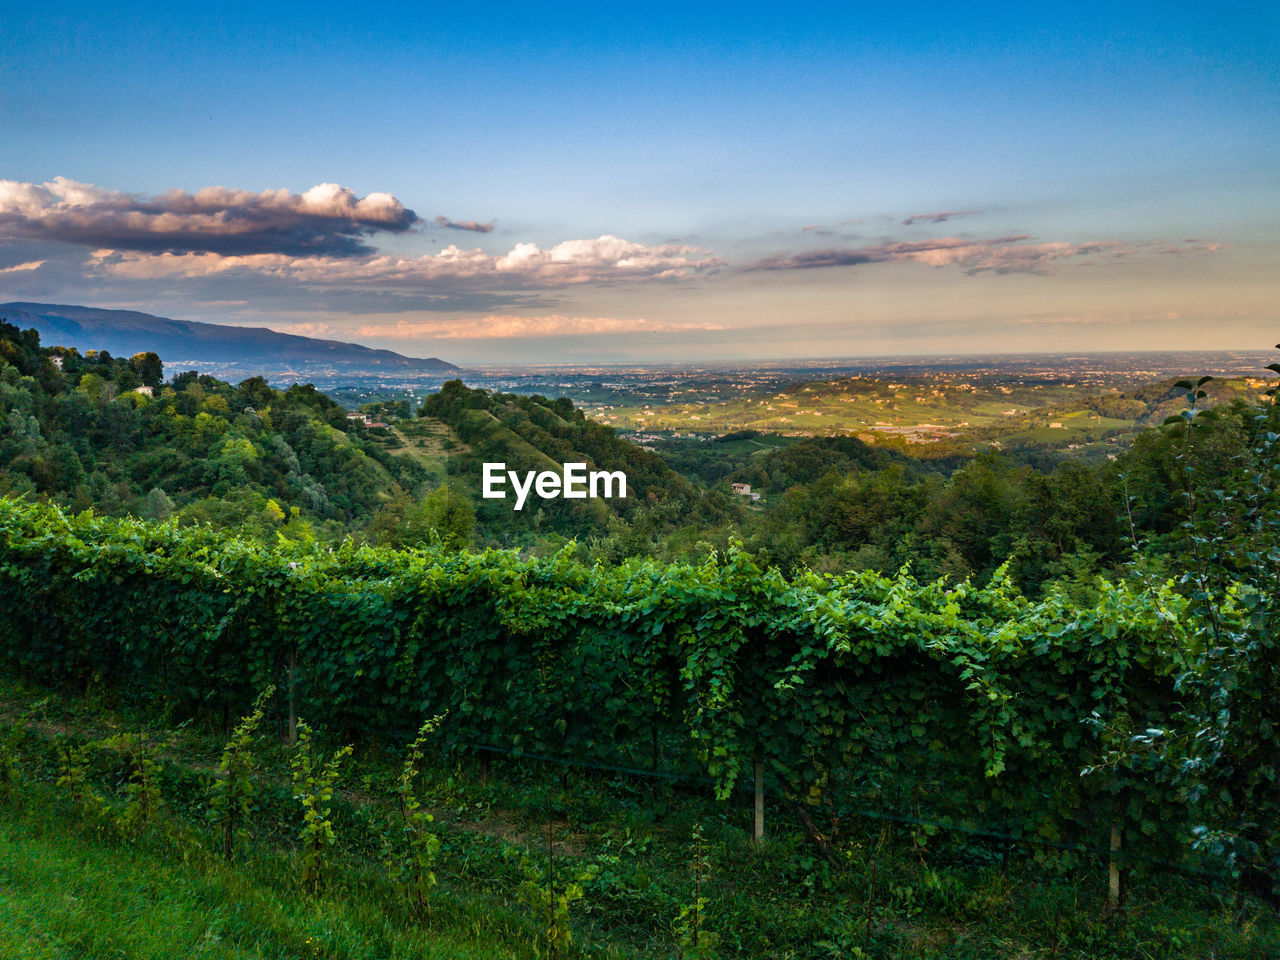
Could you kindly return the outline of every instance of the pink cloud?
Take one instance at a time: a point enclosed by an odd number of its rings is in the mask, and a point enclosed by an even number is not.
[[[358,257],[299,257],[280,254],[225,256],[209,252],[153,254],[105,249],[93,252],[89,269],[102,275],[134,279],[246,274],[316,285],[398,285],[427,287],[439,281],[471,281],[490,288],[546,288],[604,281],[645,280],[680,280],[717,269],[724,262],[697,247],[678,244],[646,245],[607,235],[593,239],[565,241],[545,250],[530,242],[518,243],[505,254],[488,254],[479,248],[464,249],[451,245],[443,250],[413,258],[384,255]]]
[[[566,316],[555,314],[542,316],[494,315],[449,321],[377,323],[363,325],[354,332],[360,336],[387,339],[509,339],[616,334],[661,333],[716,330],[726,329],[724,325],[707,323],[684,323],[612,317]]]

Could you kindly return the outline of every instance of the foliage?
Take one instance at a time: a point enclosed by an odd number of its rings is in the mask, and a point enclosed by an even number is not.
[[[1174,684],[1178,699],[1175,710],[1158,719],[1145,710],[1102,724],[1107,766],[1141,782],[1125,794],[1131,806],[1139,797],[1152,805],[1178,798],[1193,811],[1195,843],[1229,866],[1248,885],[1280,900],[1280,721],[1276,708],[1276,691],[1280,682],[1280,606],[1280,408],[1275,401],[1261,408],[1233,408],[1226,413],[1236,423],[1218,424],[1223,412],[1203,410],[1207,377],[1178,384],[1186,392],[1187,408],[1166,423],[1167,432],[1181,441],[1173,457],[1183,487],[1175,509],[1180,522],[1169,538],[1182,557],[1180,583],[1193,629],[1180,653]],[[1227,452],[1214,442],[1232,428],[1246,436],[1248,441]],[[1269,367],[1280,373],[1280,362]]]
[[[65,792],[66,797],[78,808],[84,820],[100,827],[110,811],[105,799],[91,781],[90,774],[92,743],[75,743],[65,740],[59,744],[60,763],[56,786]]]
[[[184,522],[213,521],[254,536],[275,538],[295,508],[312,521],[340,529],[366,521],[394,488],[416,489],[427,477],[416,460],[391,455],[362,428],[348,420],[343,409],[310,386],[277,391],[255,376],[236,386],[194,372],[180,373],[164,384],[161,362],[153,352],[117,359],[104,352],[41,347],[37,334],[0,321],[0,488],[37,495],[66,507],[163,520],[174,514]]]
[[[556,878],[554,855],[544,871],[526,857],[520,862],[524,877],[518,888],[518,898],[531,912],[541,927],[541,935],[536,945],[538,956],[550,960],[565,956],[573,941],[570,913],[572,904],[584,898],[584,886],[595,874],[595,864],[574,872],[571,879]]]
[[[471,545],[475,536],[476,522],[474,508],[470,499],[447,485],[441,485],[417,502],[401,491],[375,514],[369,529],[369,535],[377,544],[401,548],[425,547],[434,544],[451,549],[460,549]]]
[[[1104,748],[1082,718],[1141,716],[1144,726],[1167,728],[1188,651],[1199,649],[1198,621],[1174,583],[1097,582],[1094,602],[1084,607],[1062,590],[1033,602],[1020,594],[1002,571],[986,587],[917,582],[910,574],[783,577],[735,549],[699,565],[642,563],[584,568],[567,553],[524,560],[509,552],[397,551],[365,547],[251,543],[215,531],[63,513],[51,507],[0,498],[0,590],[29,598],[0,614],[0,662],[31,675],[68,679],[100,674],[139,697],[167,697],[180,712],[229,711],[281,675],[296,651],[298,709],[355,732],[395,731],[400,717],[449,713],[438,732],[443,746],[474,744],[630,766],[710,775],[726,798],[755,754],[764,758],[766,778],[787,793],[850,809],[869,801],[923,805],[936,819],[1055,840],[1092,840],[1113,784],[1077,775],[1103,759]],[[1186,834],[1199,816],[1151,787],[1127,812],[1130,825],[1160,847]],[[1217,614],[1233,630],[1249,613],[1237,603]]]
[[[533,957],[547,916],[517,905],[521,859],[503,856],[510,843],[537,848],[545,832],[548,781],[560,782],[559,770],[517,760],[498,760],[487,779],[469,778],[454,757],[424,755],[420,794],[448,813],[433,825],[451,855],[437,862],[431,917],[426,923],[377,856],[387,803],[372,789],[334,798],[334,819],[341,855],[328,858],[324,897],[310,897],[296,882],[302,853],[292,842],[297,817],[287,789],[287,756],[268,750],[258,755],[255,837],[229,865],[218,854],[217,833],[204,817],[208,761],[222,746],[216,722],[188,725],[165,743],[164,806],[153,829],[127,839],[102,833],[52,786],[61,739],[91,737],[104,727],[153,729],[165,720],[158,708],[46,690],[0,681],[0,716],[17,716],[34,698],[53,697],[42,722],[28,724],[18,801],[0,821],[7,909],[0,911],[0,942],[64,953],[140,956],[244,956],[244,952],[307,957]],[[631,777],[573,772],[553,808],[574,826],[555,846],[557,886],[593,863],[609,864],[583,885],[585,897],[570,904],[574,958],[673,957],[671,920],[691,896],[689,830],[705,824],[707,870],[701,887],[723,956],[759,960],[867,956],[898,960],[928,955],[967,960],[1039,954],[1132,960],[1169,955],[1242,959],[1276,956],[1280,925],[1273,908],[1219,884],[1136,862],[1129,883],[1129,910],[1107,921],[1099,913],[1106,864],[1087,858],[1075,869],[1063,869],[1064,854],[1046,863],[1034,844],[1005,844],[942,830],[924,848],[903,830],[881,833],[876,821],[852,815],[841,824],[841,870],[829,869],[787,817],[775,818],[765,847],[751,842],[749,802],[716,803],[703,788],[646,790]],[[395,783],[403,761],[374,745],[361,758],[361,781]],[[112,784],[120,771],[100,750],[90,774],[97,784]]]
[[[420,418],[398,421],[393,431],[367,429],[312,385],[274,390],[258,376],[233,385],[188,371],[156,383],[151,396],[136,392],[137,384],[160,375],[141,354],[127,361],[104,353],[40,347],[36,334],[0,325],[0,491],[47,500],[67,509],[219,526],[257,539],[334,542],[346,534],[397,548],[492,546],[515,547],[547,557],[577,537],[583,558],[613,564],[632,556],[700,561],[738,539],[762,566],[830,572],[871,569],[888,574],[909,561],[919,578],[986,582],[1005,561],[1022,589],[1036,596],[1054,583],[1068,586],[1080,601],[1089,600],[1093,575],[1122,576],[1128,557],[1119,516],[1130,493],[1136,525],[1154,553],[1174,557],[1181,477],[1172,438],[1147,430],[1114,462],[1081,463],[1035,449],[971,455],[955,445],[944,456],[922,446],[904,452],[849,436],[791,438],[734,431],[715,442],[668,441],[653,454],[589,419],[568,400],[477,391],[452,380],[423,402]],[[524,511],[480,496],[481,463],[502,461],[515,470],[551,470],[568,461],[627,473],[626,500],[538,500]],[[1159,416],[1176,394],[1171,382],[1144,388],[1141,400],[1117,395],[1097,400],[1100,411]],[[1221,428],[1207,439],[1224,463],[1236,454],[1241,431]],[[759,505],[729,493],[729,480],[744,480],[767,495]],[[1225,411],[1241,391],[1209,385],[1212,400]],[[377,415],[404,416],[404,402],[370,405]],[[945,401],[963,406],[971,400],[962,390]]]
[[[215,769],[209,816],[221,827],[223,858],[230,862],[233,858],[235,838],[245,832],[244,827],[251,813],[254,792],[253,767],[250,751],[264,715],[265,705],[275,691],[274,685],[268,685],[257,697],[250,712],[242,718],[233,730]]]
[[[707,901],[702,892],[708,873],[708,862],[704,847],[704,838],[701,823],[695,825],[692,838],[692,857],[690,865],[693,881],[693,900],[682,906],[672,926],[675,934],[678,960],[711,960],[718,955],[716,949],[718,938],[716,934],[705,927],[705,918]]]
[[[300,804],[303,815],[303,825],[298,835],[303,845],[301,879],[302,886],[315,891],[322,882],[327,849],[335,845],[337,841],[331,818],[331,803],[341,761],[352,753],[353,748],[349,745],[337,750],[324,762],[314,746],[311,727],[299,719],[297,726],[297,740],[291,761],[291,768],[294,790],[294,799]]]
[[[41,700],[28,707],[12,722],[0,727],[0,800],[9,801],[14,798],[21,767],[21,746],[25,733],[26,724],[33,716],[41,711],[47,701]]]
[[[747,758],[763,757],[767,777],[783,796],[808,798],[836,818],[868,801],[923,809],[942,822],[1059,842],[1094,843],[1115,814],[1134,843],[1173,850],[1198,828],[1204,841],[1187,864],[1227,863],[1247,874],[1275,876],[1274,681],[1276,506],[1276,409],[1223,405],[1211,422],[1195,411],[1144,440],[1116,478],[1143,548],[1136,575],[1116,582],[1089,577],[1093,544],[1076,533],[1104,527],[1112,496],[1079,469],[1043,476],[981,457],[937,491],[904,470],[860,474],[831,487],[850,507],[827,520],[828,529],[856,531],[863,513],[906,545],[919,530],[891,526],[900,503],[914,503],[926,518],[937,501],[975,519],[938,535],[967,564],[995,564],[998,548],[1015,554],[976,583],[911,575],[783,573],[731,542],[699,563],[580,564],[569,546],[548,556],[460,552],[441,543],[404,551],[286,538],[263,544],[213,530],[68,514],[50,505],[0,497],[0,590],[29,600],[0,614],[0,661],[31,675],[72,679],[101,675],[139,697],[163,697],[186,713],[231,711],[297,659],[297,696],[304,707],[355,733],[398,732],[402,717],[449,713],[438,734],[444,748],[475,744],[713,778],[720,797],[732,796]],[[1054,561],[1071,579],[1033,599],[1018,591],[1010,570],[1045,552],[1033,541],[1007,537],[995,521],[1008,512],[1040,525],[1065,550]],[[446,416],[484,413],[495,400],[458,385],[434,405]],[[547,430],[578,421],[572,410],[535,400],[511,409]],[[323,410],[325,401],[301,390],[298,401]],[[806,507],[817,526],[822,497]]]
[[[669,468],[659,457],[617,437],[613,429],[589,420],[566,398],[552,400],[471,389],[458,380],[444,383],[439,392],[426,397],[417,414],[441,419],[471,448],[449,459],[449,472],[472,489],[480,524],[493,534],[505,535],[555,532],[565,536],[599,534],[613,517],[634,517],[647,505],[662,501],[678,518],[687,521],[698,498],[694,486]],[[563,462],[584,462],[590,470],[623,471],[627,477],[626,499],[546,500],[517,514],[506,500],[484,500],[478,496],[482,462],[505,462],[508,470],[557,470]]]
[[[139,729],[132,733],[118,733],[93,743],[94,747],[115,752],[125,759],[128,772],[128,780],[125,787],[126,802],[124,808],[115,818],[117,825],[127,834],[137,834],[147,827],[156,816],[162,805],[162,797],[160,785],[161,766],[159,755],[162,744]]]
[[[438,729],[444,718],[443,714],[424,721],[415,740],[410,744],[396,787],[396,801],[399,829],[392,827],[384,837],[384,862],[392,876],[399,882],[418,912],[427,912],[427,897],[437,881],[432,868],[440,849],[440,838],[429,828],[434,818],[424,807],[418,796],[417,782],[420,776],[425,744]]]

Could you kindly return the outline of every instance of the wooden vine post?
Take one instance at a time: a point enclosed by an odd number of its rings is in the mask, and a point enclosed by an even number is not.
[[[1120,861],[1122,842],[1122,828],[1120,819],[1118,815],[1113,815],[1111,822],[1109,857],[1109,870],[1107,900],[1107,915],[1115,915],[1121,910],[1123,903],[1123,879]]]
[[[288,742],[290,746],[296,745],[297,741],[296,677],[297,663],[297,649],[295,645],[290,649],[288,671]]]
[[[758,843],[762,841],[764,836],[764,805],[763,782],[763,761],[757,758],[754,763],[754,840]]]
[[[555,928],[555,910],[556,906],[555,895],[555,854],[553,840],[553,819],[552,786],[548,782],[547,791],[547,843],[548,865],[548,884],[549,888],[547,930],[549,954],[554,955],[556,948],[555,944],[551,942],[552,932]]]

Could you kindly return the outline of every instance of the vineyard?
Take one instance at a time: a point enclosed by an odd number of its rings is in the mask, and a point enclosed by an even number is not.
[[[523,560],[511,553],[399,552],[375,548],[263,547],[210,530],[64,514],[50,507],[0,500],[1,657],[12,670],[37,680],[67,684],[96,678],[186,716],[234,718],[270,683],[288,692],[276,699],[282,725],[301,715],[349,738],[409,740],[424,718],[445,715],[436,737],[448,749],[506,751],[711,781],[723,800],[759,774],[765,794],[792,807],[827,856],[841,817],[865,808],[909,812],[932,823],[1045,844],[1050,849],[1096,849],[1123,831],[1127,855],[1222,871],[1268,870],[1275,826],[1256,827],[1266,787],[1233,794],[1232,743],[1218,744],[1215,764],[1184,742],[1177,769],[1167,769],[1189,715],[1187,690],[1209,678],[1203,629],[1173,585],[1103,584],[1100,602],[1085,610],[1060,594],[1030,602],[1000,577],[983,589],[916,583],[909,574],[786,578],[735,553],[699,566],[644,563],[585,569],[567,551],[549,560]],[[1202,842],[1240,820],[1253,820],[1252,846]],[[1220,630],[1249,617],[1248,597],[1230,597],[1214,611]]]

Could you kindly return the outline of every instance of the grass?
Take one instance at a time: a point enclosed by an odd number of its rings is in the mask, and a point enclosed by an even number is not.
[[[388,429],[394,445],[393,452],[408,457],[422,465],[430,476],[437,481],[444,481],[447,461],[450,457],[469,450],[468,446],[458,441],[446,424],[434,418],[417,417],[390,422]]]
[[[161,716],[120,708],[110,691],[70,697],[10,681],[0,686],[0,722],[16,733],[23,777],[0,815],[0,956],[20,958],[122,957],[405,958],[532,958],[539,955],[542,921],[519,901],[526,868],[545,869],[548,824],[552,831],[560,880],[584,875],[584,898],[571,909],[574,943],[567,957],[660,960],[677,956],[671,921],[692,899],[689,838],[696,823],[707,834],[706,927],[719,935],[718,956],[786,960],[925,958],[935,960],[1163,958],[1273,958],[1280,955],[1280,921],[1267,906],[1177,874],[1134,871],[1123,917],[1102,918],[1104,868],[1096,862],[1055,859],[966,837],[860,819],[843,826],[832,866],[805,839],[784,807],[769,805],[767,842],[752,844],[747,802],[716,803],[700,790],[675,790],[619,776],[602,776],[498,760],[484,777],[472,759],[438,755],[428,761],[424,796],[442,841],[428,916],[420,916],[385,871],[380,842],[400,757],[375,743],[363,744],[334,804],[336,844],[326,862],[326,883],[314,896],[299,885],[298,818],[287,776],[287,747],[269,738],[259,746],[261,771],[251,839],[239,844],[234,864],[221,861],[216,833],[204,820],[209,773],[221,747],[222,733],[193,723],[175,733],[163,757],[164,810],[139,837],[126,837],[112,821],[87,818],[56,781],[60,743],[88,741],[150,720],[157,731],[169,729]],[[99,790],[119,809],[122,778],[118,758],[99,750],[90,773]],[[34,699],[51,698],[39,719],[18,720]]]
[[[523,944],[529,932],[495,914],[463,908],[442,912],[439,923],[420,927],[397,917],[380,898],[364,895],[376,878],[345,868],[329,891],[314,900],[299,895],[290,857],[274,851],[226,866],[190,840],[164,832],[125,844],[91,829],[77,829],[49,797],[36,794],[28,809],[0,823],[0,846],[4,853],[0,874],[0,938],[6,959],[37,960],[72,957],[225,958],[347,957],[352,958],[486,958],[531,956]]]

